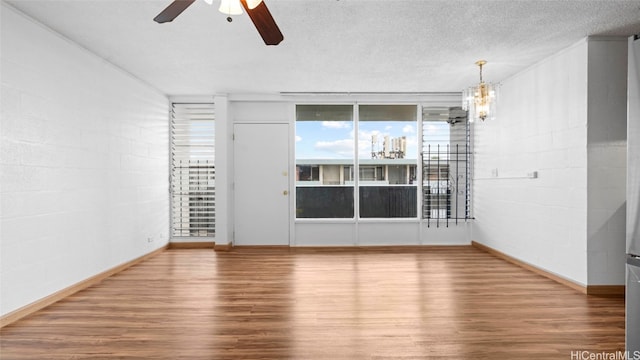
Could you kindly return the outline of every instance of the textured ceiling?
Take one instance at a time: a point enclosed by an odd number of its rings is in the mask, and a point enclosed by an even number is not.
[[[279,46],[265,46],[246,14],[236,16],[230,24],[216,8],[198,0],[172,23],[158,24],[151,20],[172,0],[14,0],[6,2],[169,95],[205,95],[223,92],[248,93],[309,92],[454,92],[478,81],[478,72],[474,62],[479,59],[489,60],[483,72],[486,80],[497,82],[590,35],[625,36],[640,33],[640,1],[589,1],[393,0],[265,0],[285,37]]]

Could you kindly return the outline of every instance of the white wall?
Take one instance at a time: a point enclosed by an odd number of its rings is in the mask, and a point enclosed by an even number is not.
[[[232,199],[231,185],[233,182],[233,144],[232,140],[233,126],[227,121],[229,117],[228,108],[228,100],[226,95],[222,94],[215,97],[215,106],[216,118],[221,121],[216,121],[216,137],[215,139],[217,156],[215,161],[216,171],[216,226],[215,243],[222,245],[226,245],[233,242],[233,232],[234,220],[233,215],[234,211]]]
[[[588,247],[588,285],[609,284],[624,284],[625,278],[626,196],[627,82],[627,64],[628,42],[626,38],[598,38],[589,40],[588,57],[589,84],[588,93],[588,176],[587,180],[588,196],[587,235]]]
[[[1,124],[0,277],[0,312],[5,314],[106,270],[150,252],[166,244],[168,237],[168,102],[165,96],[98,57],[20,14],[3,2],[1,24],[2,111]]]
[[[452,220],[448,226],[443,220],[438,227],[433,219],[428,227],[426,221],[398,219],[380,220],[361,220],[357,223],[353,220],[340,221],[327,219],[315,220],[304,219],[296,222],[292,246],[405,246],[434,245],[470,245],[470,236],[471,222],[460,221],[457,225]]]
[[[497,119],[475,124],[475,162],[473,239],[516,258],[579,283],[587,285],[587,246],[586,242],[587,208],[587,60],[588,44],[582,41],[504,81],[499,92]],[[538,170],[538,179],[526,179],[526,173]]]
[[[592,246],[604,237],[617,236],[616,229],[624,219],[618,212],[623,200],[624,177],[615,180],[605,174],[613,169],[613,176],[625,171],[619,168],[624,164],[620,109],[611,112],[620,102],[619,54],[609,55],[618,50],[613,41],[585,39],[502,82],[499,94],[497,120],[475,124],[475,162],[473,239],[518,259],[582,285],[603,284],[623,284],[616,264],[599,262],[617,247],[617,239],[597,250]],[[600,232],[595,220],[607,223],[605,232]],[[538,171],[538,179],[526,178],[529,172]],[[607,199],[602,209],[596,202],[603,197]],[[608,96],[600,102],[596,94]],[[624,225],[619,229],[624,234]]]

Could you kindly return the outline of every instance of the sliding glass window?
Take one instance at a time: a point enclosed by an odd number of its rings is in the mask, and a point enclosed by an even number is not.
[[[354,218],[354,176],[353,171],[355,150],[353,113],[354,109],[352,105],[296,105],[296,218]]]

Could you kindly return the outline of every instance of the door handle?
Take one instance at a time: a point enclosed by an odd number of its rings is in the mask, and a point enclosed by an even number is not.
[[[288,191],[286,190],[284,190],[283,193],[284,196],[287,196],[288,195]]]

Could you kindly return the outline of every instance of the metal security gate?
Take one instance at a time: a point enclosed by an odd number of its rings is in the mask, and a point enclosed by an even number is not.
[[[452,222],[457,224],[459,220],[465,221],[471,218],[471,164],[472,158],[470,130],[466,112],[460,108],[423,107],[423,118],[422,164],[423,172],[423,205],[422,218],[426,220],[429,227],[433,222],[437,226],[443,225],[448,226]]]

